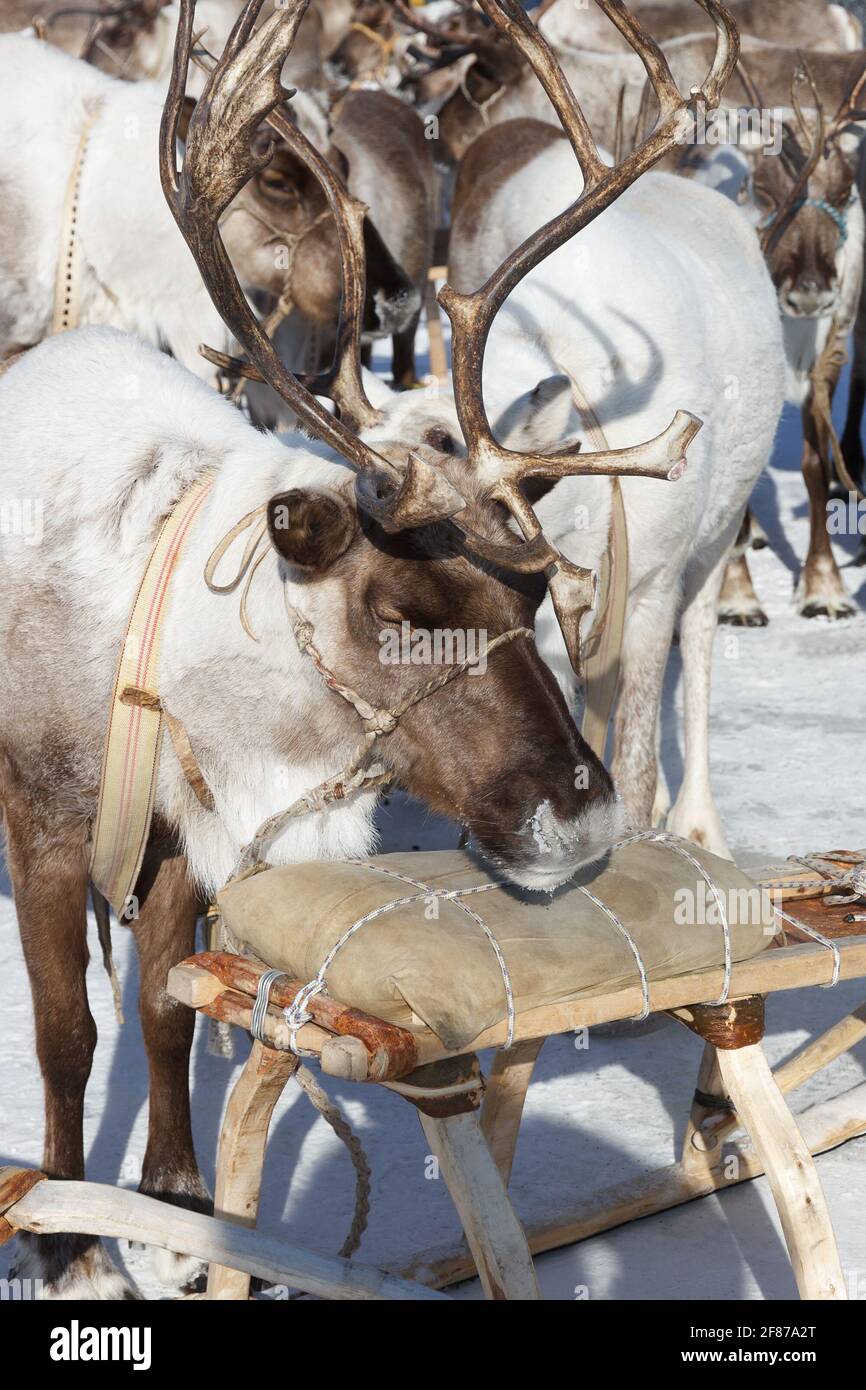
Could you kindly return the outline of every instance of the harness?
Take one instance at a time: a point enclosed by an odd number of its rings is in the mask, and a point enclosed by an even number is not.
[[[82,261],[79,226],[80,190],[87,150],[94,125],[102,111],[102,104],[99,100],[85,118],[66,188],[61,223],[60,250],[56,272],[51,333],[55,334],[73,328],[77,325],[80,306]]]
[[[849,233],[848,228],[849,209],[858,201],[859,195],[856,186],[851,192],[845,208],[841,210],[835,207],[823,198],[806,197],[796,200],[790,209],[790,215],[793,219],[803,207],[812,207],[822,212],[834,222],[840,234],[840,244],[844,245],[847,241]],[[773,226],[778,218],[778,212],[770,215],[761,225],[760,230],[766,230]]]
[[[389,40],[371,27],[360,21],[355,20],[349,26],[349,30],[360,33],[379,47],[381,55],[376,70],[379,82],[383,79],[387,72],[396,44],[397,36],[393,35]]]
[[[129,621],[115,682],[111,714],[105,748],[90,872],[92,882],[122,918],[140,870],[152,818],[164,719],[181,769],[202,807],[213,812],[215,804],[181,721],[167,711],[159,695],[159,653],[169,585],[193,521],[214,481],[209,475],[189,488],[166,520],[152,552]],[[325,662],[316,644],[314,626],[291,604],[284,587],[285,608],[296,644],[328,687],[353,707],[363,727],[360,742],[344,768],[299,796],[289,807],[266,818],[242,850],[229,882],[257,869],[265,844],[293,818],[325,810],[332,802],[344,800],[349,793],[388,785],[393,775],[370,757],[378,740],[392,733],[408,711],[478,665],[494,651],[520,638],[534,638],[532,628],[512,628],[487,643],[484,652],[445,668],[389,706],[377,706],[339,678]],[[256,641],[246,613],[251,580],[270,549],[266,517],[266,503],[246,514],[217,545],[205,566],[204,579],[212,593],[233,593],[243,581],[239,616],[246,633]],[[243,532],[250,532],[238,569],[228,584],[215,583],[215,571],[231,545]]]

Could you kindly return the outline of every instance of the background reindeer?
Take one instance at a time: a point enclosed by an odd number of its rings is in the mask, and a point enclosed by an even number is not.
[[[213,381],[215,369],[197,353],[200,342],[230,352],[230,339],[164,206],[153,158],[164,92],[152,83],[121,83],[35,40],[9,35],[0,38],[0,71],[6,94],[0,176],[9,193],[0,212],[4,252],[0,266],[0,357],[9,357],[69,323],[105,323],[128,329],[166,349],[193,370]],[[332,334],[341,296],[338,239],[321,193],[298,162],[283,148],[227,217],[224,233],[247,293],[276,297],[290,294],[301,317]],[[369,223],[365,231],[371,252],[365,327],[371,334],[399,332],[417,316],[418,295]],[[74,308],[62,318],[69,260],[75,263]],[[78,158],[81,171],[73,197],[72,183]]]

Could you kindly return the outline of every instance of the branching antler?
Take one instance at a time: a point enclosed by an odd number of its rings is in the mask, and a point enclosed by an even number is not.
[[[221,317],[244,348],[251,364],[291,407],[303,424],[342,455],[359,472],[356,486],[359,505],[390,531],[421,525],[463,509],[465,502],[437,470],[410,453],[403,471],[378,455],[341,419],[335,419],[281,361],[246,300],[220,237],[219,220],[246,183],[270,161],[272,151],[254,155],[251,142],[260,123],[267,119],[320,180],[336,219],[344,274],[342,308],[337,357],[328,380],[361,424],[372,424],[377,417],[364,392],[359,365],[360,317],[363,304],[364,260],[360,230],[366,208],[350,197],[312,147],[277,108],[292,94],[281,88],[280,73],[310,0],[288,0],[254,31],[264,0],[247,0],[190,119],[182,168],[177,168],[177,133],[192,48],[195,0],[182,0],[173,67],[160,133],[160,170],[164,193]]]
[[[697,102],[716,105],[739,57],[739,39],[733,20],[715,0],[697,0],[714,21],[718,37],[713,64],[703,87],[683,96],[677,88],[663,53],[620,0],[596,0],[643,61],[662,113],[655,129],[625,160],[611,168],[603,160],[580,105],[546,40],[515,0],[477,0],[489,20],[511,40],[532,67],[554,107],[580,167],[585,187],[574,204],[522,243],[474,294],[461,294],[446,284],[438,297],[452,324],[452,366],[456,404],[472,467],[489,480],[492,494],[508,506],[527,542],[519,562],[508,547],[497,547],[474,535],[467,539],[479,555],[514,568],[546,570],[554,603],[573,664],[577,667],[579,620],[593,602],[592,574],[572,565],[545,538],[534,511],[519,488],[522,481],[531,477],[557,478],[583,474],[633,475],[674,480],[683,471],[687,448],[702,425],[696,417],[680,411],[663,434],[645,444],[624,450],[596,453],[565,450],[554,456],[520,453],[505,448],[494,438],[483,402],[482,383],[485,348],[494,319],[507,298],[529,272],[591,222],[686,135],[694,122]]]

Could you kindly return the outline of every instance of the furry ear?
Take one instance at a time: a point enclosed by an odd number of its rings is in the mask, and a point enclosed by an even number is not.
[[[549,453],[572,442],[581,429],[581,420],[573,404],[570,378],[563,374],[557,374],[540,380],[534,388],[518,398],[499,418],[494,429],[495,434],[509,449],[534,453]],[[529,502],[534,504],[547,494],[555,484],[555,480],[531,478],[521,484],[521,489]]]
[[[338,492],[322,489],[294,489],[276,495],[268,501],[267,516],[268,531],[274,547],[286,562],[313,573],[324,573],[347,550],[353,539],[358,525],[356,509]]]

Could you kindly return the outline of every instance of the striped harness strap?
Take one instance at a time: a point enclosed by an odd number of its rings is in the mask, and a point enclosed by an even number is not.
[[[187,770],[193,757],[181,725],[163,710],[158,692],[161,645],[171,581],[193,523],[213,485],[214,477],[207,473],[187,490],[162,526],[144,572],[130,616],[116,674],[106,740],[90,870],[91,881],[112,906],[120,919],[129,921],[135,905],[130,900],[141,866],[151,823],[164,720],[188,780],[195,782]],[[203,785],[197,794],[204,805],[208,791]]]
[[[99,101],[85,118],[67,186],[62,215],[60,250],[55,279],[54,303],[51,333],[56,334],[77,326],[80,306],[81,274],[81,252],[79,222],[80,188],[86,154],[93,127],[101,112],[102,105]]]

